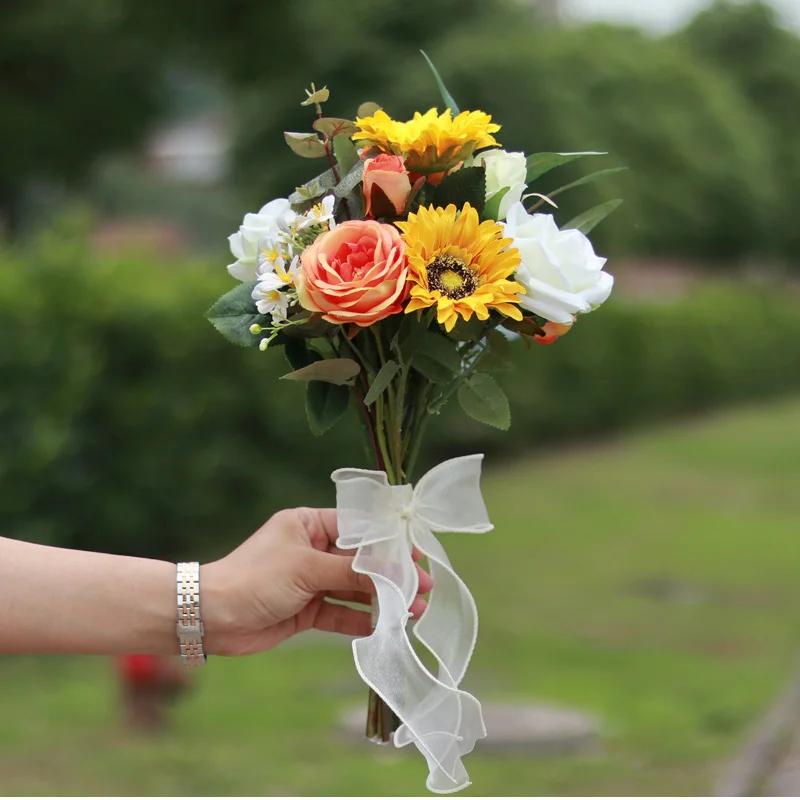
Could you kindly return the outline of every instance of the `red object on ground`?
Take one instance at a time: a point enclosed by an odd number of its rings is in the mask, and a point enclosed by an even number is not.
[[[152,684],[158,681],[162,671],[159,657],[150,655],[127,655],[121,657],[118,661],[118,668],[124,680],[129,683],[138,684]]]

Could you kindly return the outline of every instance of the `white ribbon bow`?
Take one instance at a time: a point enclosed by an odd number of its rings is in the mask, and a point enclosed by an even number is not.
[[[473,750],[476,741],[486,735],[480,704],[471,694],[459,689],[477,639],[478,618],[474,599],[453,568],[434,532],[483,533],[493,529],[479,487],[482,454],[448,460],[430,470],[413,489],[412,485],[390,486],[385,472],[343,468],[331,474],[337,490],[338,547],[358,550],[353,562],[353,571],[370,576],[376,588],[380,612],[372,635],[352,642],[356,667],[363,680],[392,708],[402,722],[393,739],[398,748],[414,743],[429,763],[428,790],[442,794],[458,791],[471,783],[460,758]],[[434,585],[427,609],[413,628],[414,635],[438,660],[438,675],[433,675],[417,656],[406,631],[409,607],[418,591],[418,574],[412,558],[412,546],[428,558]]]

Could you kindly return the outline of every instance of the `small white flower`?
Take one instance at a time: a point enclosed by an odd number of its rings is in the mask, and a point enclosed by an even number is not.
[[[574,314],[589,312],[604,302],[612,291],[614,278],[602,270],[607,260],[596,255],[588,238],[578,230],[559,230],[551,214],[528,214],[520,201],[509,209],[505,229],[506,235],[513,239],[515,247],[520,251],[522,262],[515,274],[515,280],[524,286],[526,294],[517,296],[522,307],[552,322],[559,323],[572,323]]]
[[[525,154],[520,152],[507,152],[501,149],[492,149],[476,155],[474,163],[477,166],[484,166],[486,171],[486,201],[506,187],[509,189],[501,200],[497,220],[504,220],[510,207],[521,200],[526,185],[527,167]]]
[[[291,245],[285,242],[282,237],[274,236],[263,238],[259,241],[256,272],[258,277],[265,273],[284,269],[287,259],[291,259]]]
[[[261,208],[258,213],[246,215],[238,231],[229,237],[230,248],[232,253],[237,260],[228,266],[229,273],[241,281],[249,281],[256,280],[258,276],[259,242],[265,239],[276,237],[281,231],[288,230],[297,215],[291,208],[288,199],[281,198],[272,201]]]
[[[329,228],[333,228],[335,224],[333,217],[335,199],[332,195],[328,195],[310,209],[302,218],[297,226],[297,230],[301,230],[306,227],[313,224],[327,224]]]
[[[259,313],[271,315],[275,319],[283,321],[287,316],[290,299],[289,293],[282,291],[288,283],[275,273],[269,272],[261,276],[252,293]]]

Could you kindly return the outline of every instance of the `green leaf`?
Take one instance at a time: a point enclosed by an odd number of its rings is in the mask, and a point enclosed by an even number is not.
[[[345,137],[349,138],[357,132],[358,128],[353,120],[331,117],[323,117],[315,120],[312,127],[317,131],[323,134],[329,139],[336,137]]]
[[[311,431],[315,436],[320,436],[333,426],[346,412],[349,404],[350,390],[346,387],[318,381],[311,381],[307,384],[306,397],[306,410]]]
[[[499,329],[491,329],[487,335],[487,340],[489,348],[488,358],[482,362],[484,371],[493,373],[512,371],[515,367],[512,355],[511,341]]]
[[[598,151],[585,151],[587,152],[565,153],[554,153],[550,152],[536,153],[527,157],[527,172],[526,181],[529,183],[544,174],[557,167],[579,158],[586,156],[597,155],[607,155],[607,153]]]
[[[469,321],[459,317],[454,327],[447,336],[458,341],[477,341],[482,338],[485,333],[487,326],[487,322],[479,320],[474,314]]]
[[[310,133],[284,132],[284,137],[286,142],[294,153],[304,158],[318,158],[326,156],[327,151],[323,143],[316,134]]]
[[[628,167],[622,166],[596,171],[580,178],[553,191],[549,192],[548,196],[552,198],[568,190],[579,186],[584,185],[609,175],[628,170]]]
[[[346,358],[332,358],[319,360],[285,375],[281,376],[281,379],[304,381],[321,381],[339,385],[348,385],[352,382],[352,378],[360,372],[361,368],[356,361]]]
[[[453,116],[457,116],[460,112],[459,108],[454,99],[447,89],[436,68],[431,60],[423,50],[420,50],[432,72],[438,87],[444,103],[452,112]]]
[[[339,166],[341,175],[347,174],[359,161],[359,156],[355,145],[350,138],[340,136],[333,139],[333,147],[334,155]]]
[[[254,324],[265,326],[271,324],[270,316],[258,313],[255,302],[252,298],[252,291],[256,284],[255,282],[246,282],[241,284],[221,297],[206,313],[206,317],[217,330],[227,339],[237,345],[247,347],[258,347],[262,336],[250,332],[250,327]]]
[[[508,399],[498,383],[489,375],[482,373],[477,373],[460,385],[457,393],[459,402],[467,415],[478,421],[506,431],[510,426],[510,409]]]
[[[602,221],[612,212],[623,203],[623,199],[615,199],[603,203],[575,217],[566,224],[563,229],[576,229],[587,235]]]
[[[487,200],[485,202],[485,206],[481,216],[483,220],[497,220],[501,204],[504,197],[509,192],[511,187],[504,187],[499,190]]]
[[[368,406],[372,404],[389,385],[400,367],[398,363],[393,360],[388,360],[380,369],[372,383],[367,394],[364,399],[364,404]]]
[[[413,356],[412,365],[416,369],[433,383],[439,384],[448,382],[461,372],[462,364],[455,342],[438,334],[426,332],[425,336],[420,339],[417,353]]]
[[[382,108],[379,104],[373,101],[365,101],[359,105],[356,116],[359,118],[365,118],[373,116],[376,112]]]
[[[284,354],[291,367],[295,370],[298,370],[309,365],[320,358],[313,350],[310,350],[306,341],[302,339],[287,339],[284,348]]]
[[[404,314],[399,328],[390,341],[390,347],[397,356],[401,363],[408,362],[419,349],[427,333],[427,320],[418,318],[418,313]]]
[[[485,204],[485,167],[466,167],[447,175],[431,194],[431,204],[445,208],[449,204],[455,204],[459,210],[467,201],[477,210],[479,215],[483,213]]]

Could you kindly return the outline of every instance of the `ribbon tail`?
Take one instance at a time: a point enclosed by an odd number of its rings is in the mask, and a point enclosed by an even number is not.
[[[464,731],[472,741],[465,753],[474,747],[476,720],[480,719],[480,729],[485,733],[480,716],[480,706],[472,696],[460,690],[446,672],[435,678],[420,660],[409,639],[405,626],[410,617],[407,600],[401,587],[390,578],[382,566],[396,564],[401,550],[407,554],[408,562],[416,575],[407,541],[390,540],[362,546],[354,559],[353,570],[370,577],[376,588],[380,611],[373,635],[353,641],[353,651],[356,667],[361,677],[396,713],[402,724],[395,735],[395,744],[399,747],[414,742],[429,764],[428,788],[435,793],[453,793],[469,785],[468,775],[461,762],[462,729],[468,720],[470,730]]]

